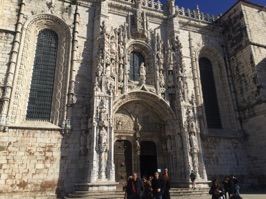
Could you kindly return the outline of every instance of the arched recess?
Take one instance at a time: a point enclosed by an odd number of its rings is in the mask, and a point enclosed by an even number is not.
[[[151,107],[154,112],[167,124],[168,124],[169,128],[170,131],[174,132],[178,129],[179,129],[176,122],[176,117],[170,106],[168,105],[164,99],[158,97],[158,96],[148,92],[144,91],[135,91],[122,95],[114,101],[113,108],[113,112],[116,113],[120,107],[121,107],[125,104],[131,102],[136,102],[136,101],[140,102],[145,103],[150,107]]]
[[[196,93],[200,93],[200,97],[198,99],[198,105],[200,106],[204,104],[202,89],[201,85],[199,60],[202,58],[207,58],[210,62],[212,66],[214,79],[219,109],[222,126],[223,129],[227,128],[232,128],[235,124],[235,116],[234,118],[232,99],[230,94],[230,90],[228,81],[228,77],[225,64],[224,59],[222,55],[219,51],[212,47],[208,46],[205,46],[198,50],[197,54],[198,62],[196,63],[197,67],[196,72],[197,70],[197,75],[196,79],[198,80],[197,84],[200,85],[196,88],[200,89]],[[206,116],[205,117],[205,127],[203,128],[207,129]]]
[[[131,53],[134,52],[140,53],[144,58],[145,62],[146,72],[146,84],[151,85],[155,85],[155,68],[153,67],[154,65],[153,56],[152,52],[153,52],[151,47],[143,41],[142,41],[134,40],[136,41],[129,42],[127,45],[128,58],[130,59],[130,57]],[[130,66],[130,60],[129,61],[129,68]]]
[[[136,118],[138,118],[137,123],[139,127],[140,143],[144,141],[153,142],[156,144],[158,168],[163,168],[167,167],[171,172],[171,177],[177,178],[177,172],[179,175],[181,169],[180,165],[184,158],[184,153],[180,151],[181,146],[182,144],[179,127],[176,116],[168,104],[161,98],[151,93],[144,91],[135,91],[120,96],[119,98],[115,100],[113,104],[114,122],[114,132],[116,139],[123,139],[131,141],[133,148],[133,169],[142,173],[141,168],[138,169],[140,158],[137,154],[142,155],[142,147],[139,152],[136,138],[137,134],[135,128],[136,122]],[[170,140],[166,140],[169,136]],[[120,118],[122,121],[120,124]]]
[[[50,122],[56,125],[61,125],[65,116],[66,101],[68,82],[69,74],[71,39],[71,32],[69,26],[61,19],[56,16],[49,14],[40,14],[32,17],[31,19],[27,20],[23,26],[21,40],[21,45],[18,54],[18,59],[16,73],[14,74],[13,89],[9,108],[8,115],[11,120],[11,123],[18,123],[25,122],[26,118],[26,113],[29,95],[29,91],[31,84],[32,74],[35,54],[36,44],[39,32],[45,29],[49,29],[55,32],[58,36],[58,48],[56,61],[56,65],[54,85],[52,103]]]

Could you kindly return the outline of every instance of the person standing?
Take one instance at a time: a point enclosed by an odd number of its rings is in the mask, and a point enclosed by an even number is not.
[[[224,192],[225,198],[226,199],[227,199],[227,194],[230,198],[229,193],[229,178],[230,177],[226,176],[223,181]]]
[[[152,187],[153,199],[162,199],[162,194],[164,189],[164,185],[163,180],[159,177],[159,173],[156,171],[154,174],[154,179],[152,181]]]
[[[192,169],[191,172],[190,177],[192,184],[192,189],[195,190],[196,188],[196,183],[195,182],[196,178],[196,174]]]
[[[146,176],[143,176],[142,179],[144,187],[144,193],[142,199],[152,199],[151,188],[151,183],[149,180],[148,181]]]
[[[239,181],[236,177],[232,175],[229,180],[229,197],[232,195],[238,195],[239,197],[240,193],[240,189],[239,184],[238,186]]]
[[[127,194],[127,198],[130,199],[141,199],[143,194],[144,189],[142,181],[138,178],[138,176],[136,172],[134,172],[132,176],[132,179],[129,179],[129,180],[127,184],[126,190]]]
[[[170,187],[170,183],[169,179],[168,170],[166,167],[164,173],[162,177],[164,184],[163,199],[170,199],[170,191],[169,193]]]
[[[214,179],[213,181],[212,179],[212,185],[209,191],[209,194],[212,195],[212,199],[223,199],[223,189],[220,185],[218,181],[219,180]]]

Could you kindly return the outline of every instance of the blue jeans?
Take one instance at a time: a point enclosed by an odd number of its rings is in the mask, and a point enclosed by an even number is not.
[[[156,196],[154,197],[152,198],[154,199],[162,199],[162,196]]]

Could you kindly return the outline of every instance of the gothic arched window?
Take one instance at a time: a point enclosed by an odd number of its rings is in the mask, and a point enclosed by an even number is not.
[[[135,52],[133,51],[130,55],[130,72],[129,74],[130,80],[137,81],[139,80],[140,74],[140,66],[143,61],[144,63],[144,58],[141,53],[137,52]]]
[[[200,71],[201,81],[203,96],[204,103],[206,116],[208,128],[222,128],[220,115],[218,103],[216,90],[214,77],[213,72],[212,64],[208,58],[202,57],[199,61]]]
[[[33,70],[30,90],[27,110],[26,119],[36,119],[41,120],[50,121],[52,103],[54,83],[56,65],[58,44],[58,35],[53,31],[49,29],[45,29],[41,31],[40,30],[37,40]]]

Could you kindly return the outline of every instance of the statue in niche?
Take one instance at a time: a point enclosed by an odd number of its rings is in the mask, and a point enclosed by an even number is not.
[[[116,53],[116,45],[115,38],[113,35],[111,38],[110,51],[113,55],[114,54]]]
[[[138,116],[137,116],[134,123],[135,136],[136,144],[137,148],[136,146],[137,154],[140,155],[140,127],[141,127],[138,121]]]
[[[183,87],[184,85],[183,92],[183,97],[185,102],[186,102],[190,101],[188,99],[188,84],[186,80],[184,78],[184,82]]]
[[[167,58],[168,70],[173,70],[174,59],[174,55],[171,49],[172,48],[168,48],[167,56],[168,54]]]
[[[195,99],[196,101],[195,96],[193,92],[191,95],[191,97],[190,101],[189,101],[191,105],[194,105],[195,103]]]
[[[100,131],[99,132],[98,141],[97,145],[98,144],[99,162],[99,179],[105,179],[106,177],[106,168],[107,158],[108,144],[108,137],[107,132],[105,128],[106,127],[101,127]]]
[[[102,153],[107,151],[108,144],[107,143],[107,132],[105,128],[106,127],[101,127],[100,131],[99,131],[98,146],[98,150],[101,154]]]
[[[193,153],[198,153],[199,152],[198,141],[196,137],[196,132],[194,131],[195,132],[190,132],[189,138],[190,142],[190,146],[192,154]]]
[[[122,130],[122,121],[120,119],[118,122],[117,120],[116,129],[117,130]]]
[[[106,77],[110,77],[111,75],[111,69],[110,65],[107,65],[106,68]]]
[[[115,60],[113,59],[111,59],[110,68],[111,74],[110,74],[113,79],[115,76],[116,70],[117,72]]]
[[[163,72],[164,71],[160,70],[159,75],[159,85],[162,89],[165,85],[165,82]]]
[[[198,158],[199,148],[196,130],[195,123],[193,115],[193,114],[188,108],[186,115],[187,113],[187,129],[189,136],[189,141],[190,151],[192,158],[193,170],[197,172],[198,172]]]
[[[121,64],[120,63],[119,68],[118,81],[121,82],[123,82],[124,74],[123,64]]]
[[[99,91],[100,90],[99,87],[98,77],[96,77],[95,80],[94,89],[95,91]]]
[[[118,52],[120,60],[120,63],[123,63],[124,53],[124,47],[123,42],[120,42],[119,45],[119,51]]]
[[[166,141],[167,151],[171,151],[172,149],[172,144],[171,135],[168,135],[166,139]]]
[[[169,71],[168,78],[168,86],[173,86],[174,84],[174,82],[173,71]]]
[[[99,56],[97,68],[98,70],[97,71],[97,75],[98,77],[102,76],[103,70],[103,63],[102,65],[103,59],[103,52],[101,49],[99,52]]]
[[[163,69],[163,55],[161,51],[158,51],[157,55],[158,65],[158,69],[161,70]]]
[[[106,122],[108,118],[107,114],[107,110],[104,103],[105,103],[103,98],[102,100],[101,98],[101,100],[100,104],[98,108],[99,110],[98,109],[99,113],[99,126],[103,126],[104,124],[104,122]]]
[[[140,84],[145,84],[146,82],[146,69],[143,61],[140,66],[140,77],[139,81],[140,79]]]

